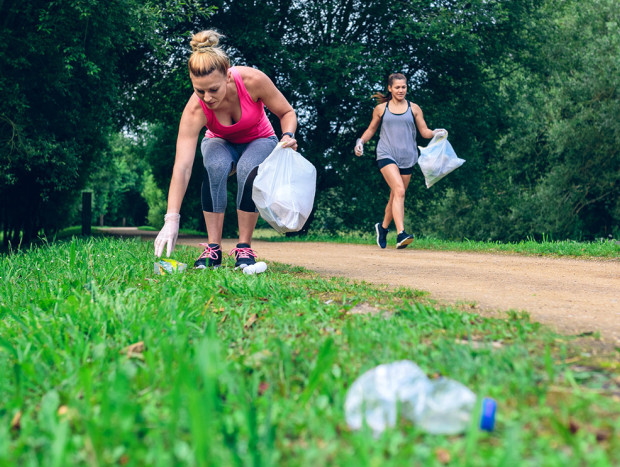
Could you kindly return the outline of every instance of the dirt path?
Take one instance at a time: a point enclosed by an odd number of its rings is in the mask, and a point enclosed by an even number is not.
[[[254,241],[252,245],[260,259],[302,266],[325,276],[342,276],[355,280],[398,287],[404,286],[429,292],[433,298],[444,304],[467,302],[475,306],[474,311],[487,315],[505,316],[507,310],[528,311],[533,320],[549,325],[561,333],[575,335],[600,332],[602,345],[608,349],[620,346],[620,260],[583,260],[480,253],[449,252],[408,249],[398,250],[391,248],[381,250],[377,246],[323,243],[289,243]],[[180,238],[178,243],[195,246],[206,239]],[[112,233],[124,235],[136,235],[137,231],[115,229]],[[233,240],[224,240],[223,248],[226,252],[235,246]],[[142,237],[154,236],[158,232],[139,232]]]

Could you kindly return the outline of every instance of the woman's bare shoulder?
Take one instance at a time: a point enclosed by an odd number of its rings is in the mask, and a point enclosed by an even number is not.
[[[206,122],[206,117],[202,108],[200,104],[199,99],[195,94],[192,94],[188,100],[183,111],[182,116],[182,122],[190,125],[199,127],[204,125]]]
[[[200,99],[196,94],[192,93],[188,99],[184,108],[184,113],[198,114],[203,113],[202,107],[200,104]]]
[[[373,113],[375,115],[377,115],[378,113],[379,116],[383,114],[388,104],[388,102],[383,102],[385,103],[381,103],[375,106]]]
[[[270,78],[263,72],[255,68],[244,66],[235,67],[241,77],[244,85],[253,100],[256,102],[260,99],[264,99],[269,93],[273,92],[274,85]]]
[[[240,75],[246,85],[251,84],[259,83],[266,79],[269,79],[266,74],[258,69],[246,66],[234,66],[235,69]]]

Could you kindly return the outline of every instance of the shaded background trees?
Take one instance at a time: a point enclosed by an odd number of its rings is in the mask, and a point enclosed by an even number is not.
[[[11,236],[15,240],[21,233],[27,242],[42,228],[54,228],[66,225],[71,216],[75,194],[87,181],[110,131],[123,125],[114,117],[122,96],[122,82],[117,71],[127,52],[135,45],[136,35],[132,31],[133,23],[137,23],[137,2],[126,9],[128,2],[113,0],[106,3],[106,15],[101,15],[101,2],[60,1],[56,2],[33,0],[28,2],[6,1],[0,3],[0,88],[2,95],[0,102],[0,163],[3,169],[0,190],[2,201],[1,221],[4,227],[5,241]]]
[[[483,171],[495,152],[495,142],[507,109],[498,105],[497,81],[511,70],[531,45],[523,31],[537,10],[537,2],[523,1],[516,2],[448,1],[433,3],[418,1],[397,2],[325,1],[294,2],[277,0],[262,2],[236,0],[215,2],[218,8],[210,22],[225,34],[235,63],[258,66],[272,77],[298,111],[300,150],[318,168],[318,194],[312,227],[334,231],[345,229],[366,229],[381,217],[389,192],[375,166],[372,154],[378,135],[367,148],[365,157],[357,160],[352,153],[354,142],[368,124],[375,104],[369,97],[376,91],[385,91],[387,76],[400,70],[410,77],[410,98],[422,106],[429,126],[448,128],[454,145],[468,162],[467,167],[453,175],[442,187],[467,184],[470,192],[479,187],[471,173]],[[430,201],[442,190],[427,191],[423,184],[413,182],[410,188],[407,210],[413,231],[420,234]]]
[[[575,2],[546,2],[526,30],[530,47],[518,67],[497,83],[497,107],[504,109],[504,119],[494,138],[496,150],[477,182],[480,190],[476,193],[454,184],[444,200],[438,201],[436,211],[428,221],[428,232],[439,231],[445,236],[459,238],[465,236],[478,239],[518,240],[527,237],[540,238],[544,235],[558,239],[589,239],[619,235],[620,165],[620,102],[618,95],[620,80],[620,4],[609,0],[597,0],[586,5]]]
[[[509,240],[546,235],[556,238],[589,239],[618,233],[619,132],[617,91],[619,78],[618,3],[611,0],[595,0],[586,5],[573,1],[380,1],[219,0],[205,4],[197,1],[136,4],[131,1],[106,2],[109,15],[93,17],[100,3],[65,0],[57,2],[0,3],[3,20],[0,85],[0,162],[8,168],[0,174],[1,219],[5,232],[31,236],[43,228],[51,229],[69,223],[76,191],[88,186],[108,192],[107,218],[118,222],[123,216],[113,210],[118,197],[141,192],[150,208],[150,220],[158,227],[171,172],[179,117],[191,90],[186,68],[191,33],[212,27],[221,31],[234,64],[258,67],[272,78],[298,112],[300,150],[318,169],[316,208],[310,228],[326,230],[367,229],[381,217],[388,192],[374,162],[375,137],[361,159],[353,156],[354,141],[368,125],[374,105],[369,96],[384,90],[388,74],[399,70],[409,76],[409,98],[421,106],[430,127],[446,127],[455,150],[468,163],[428,191],[416,170],[407,197],[407,225],[414,233],[450,238]],[[202,168],[198,156],[182,210],[183,227],[203,228],[199,197]],[[227,216],[226,234],[234,234],[235,218]],[[123,169],[134,173],[135,181],[122,175]]]
[[[147,81],[166,82],[164,70],[144,66],[160,54],[169,55],[175,49],[173,41],[165,36],[167,28],[202,20],[207,12],[203,6],[190,2],[169,2],[164,10],[155,2],[142,2],[131,0],[60,0],[52,2],[37,0],[25,2],[7,0],[0,2],[0,164],[0,197],[2,204],[0,215],[4,242],[29,241],[42,230],[52,230],[75,222],[77,194],[89,184],[92,174],[109,169],[108,150],[111,135],[131,125],[140,116],[136,88]]]

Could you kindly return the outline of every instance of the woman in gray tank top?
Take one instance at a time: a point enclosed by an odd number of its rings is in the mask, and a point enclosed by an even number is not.
[[[363,153],[363,145],[373,137],[381,124],[380,137],[377,147],[377,164],[391,191],[385,210],[383,221],[375,224],[378,246],[386,249],[388,228],[393,219],[398,233],[397,237],[396,248],[404,248],[413,241],[413,236],[406,233],[404,229],[404,207],[405,193],[410,181],[413,168],[418,158],[418,151],[416,141],[416,125],[421,137],[428,139],[447,130],[442,129],[430,130],[425,122],[421,108],[416,104],[406,100],[407,84],[406,77],[398,72],[388,77],[388,96],[378,93],[372,96],[380,103],[374,109],[371,123],[361,137],[356,141],[355,154],[360,157]]]

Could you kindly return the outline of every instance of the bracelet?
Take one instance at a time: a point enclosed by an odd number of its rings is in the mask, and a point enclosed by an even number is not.
[[[283,132],[281,136],[281,139],[286,135],[290,136],[293,140],[294,138],[294,133],[290,132]]]

